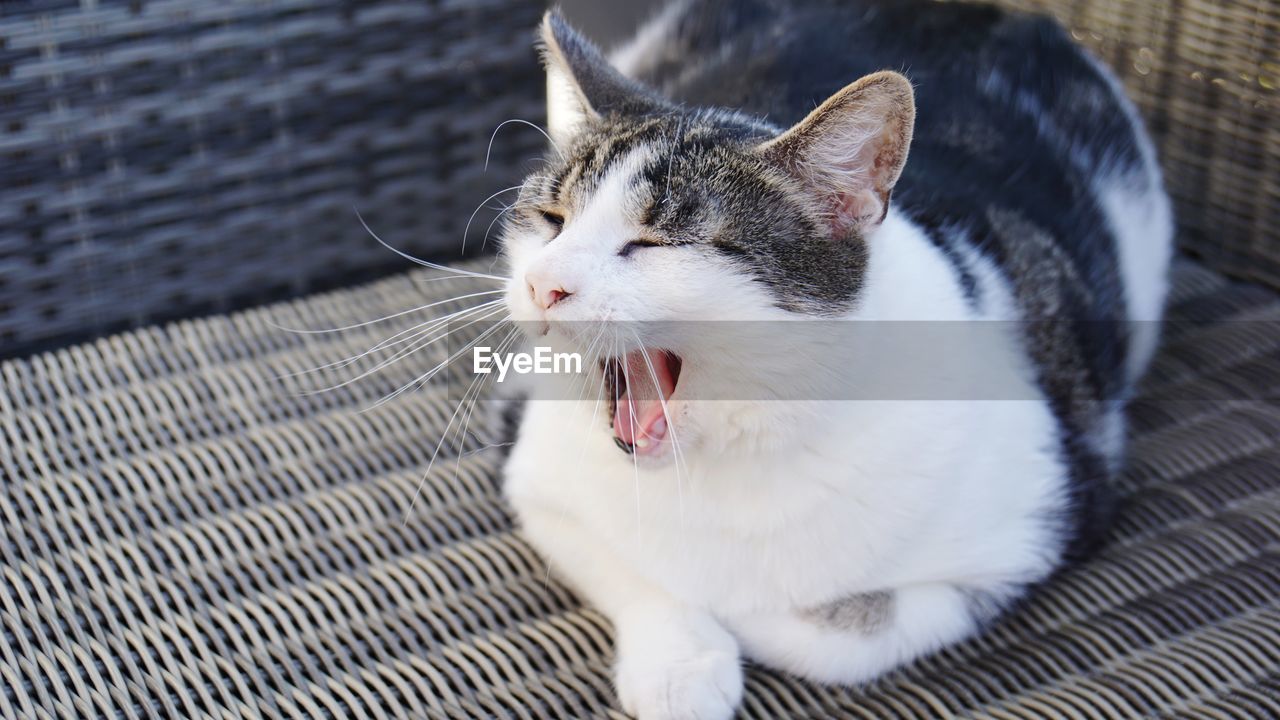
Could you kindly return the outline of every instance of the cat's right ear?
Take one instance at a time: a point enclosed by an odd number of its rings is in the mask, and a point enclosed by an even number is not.
[[[598,48],[569,25],[558,10],[550,10],[544,17],[540,32],[542,54],[547,76],[547,116],[549,134],[555,143],[563,145],[572,140],[586,122],[608,113],[643,115],[662,110],[664,103],[645,87],[621,74],[611,65]]]
[[[765,158],[790,172],[820,197],[829,210],[833,234],[841,238],[851,232],[868,232],[881,224],[887,214],[891,194],[906,162],[913,131],[915,112],[913,88],[905,77],[895,72],[880,72],[864,77],[840,90],[789,130],[760,146],[758,150]]]

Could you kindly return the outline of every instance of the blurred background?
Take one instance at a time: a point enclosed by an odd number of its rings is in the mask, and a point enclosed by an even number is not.
[[[611,47],[629,36],[632,30],[655,13],[664,4],[664,0],[634,0],[626,2],[613,2],[594,0],[569,0],[551,4],[560,7],[565,14],[573,23],[594,40],[606,47]]]
[[[0,357],[20,356],[146,324],[220,312],[349,284],[404,268],[407,263],[364,233],[355,211],[387,242],[408,253],[434,257],[478,252],[500,203],[488,195],[512,185],[543,148],[538,132],[515,123],[502,127],[484,169],[490,136],[505,119],[542,123],[542,79],[532,47],[534,27],[546,4],[524,0],[234,0],[142,0],[114,1],[12,0],[0,3]],[[651,2],[605,3],[574,0],[565,9],[592,34],[612,43],[650,10]],[[465,244],[461,235],[474,209],[482,203]]]

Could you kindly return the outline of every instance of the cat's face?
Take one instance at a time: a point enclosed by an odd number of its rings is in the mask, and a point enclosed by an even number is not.
[[[512,318],[538,336],[551,332],[597,360],[609,406],[608,419],[620,447],[652,462],[669,457],[672,426],[679,426],[683,445],[717,425],[688,402],[690,385],[717,381],[760,382],[745,370],[750,363],[698,328],[809,316],[839,316],[857,303],[867,257],[865,237],[884,219],[890,190],[905,159],[912,115],[909,85],[898,76],[881,74],[853,84],[786,133],[728,110],[678,110],[614,71],[600,54],[553,14],[544,25],[549,89],[549,129],[554,145],[542,170],[526,178],[503,232],[502,247],[510,275],[506,298]]]
[[[505,232],[503,245],[512,275],[508,300],[514,316],[521,320],[637,322],[699,320],[745,320],[775,317],[782,311],[822,313],[842,309],[856,296],[862,243],[826,243],[824,229],[793,181],[752,151],[761,140],[758,131],[677,115],[632,118],[616,117],[589,120],[563,147],[563,158],[553,152],[544,171],[527,178]],[[820,269],[836,264],[856,270],[841,277]]]

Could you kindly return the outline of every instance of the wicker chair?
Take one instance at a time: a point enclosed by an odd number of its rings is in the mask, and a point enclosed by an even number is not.
[[[505,127],[482,174],[490,131],[506,118],[538,119],[541,85],[528,42],[540,6],[520,0],[393,1],[16,0],[0,4],[0,343],[0,375],[0,718],[620,717],[609,683],[610,624],[549,576],[541,559],[520,539],[498,494],[497,459],[480,439],[431,459],[459,395],[437,382],[359,414],[423,369],[403,362],[343,385],[386,354],[337,365],[415,322],[412,314],[338,333],[298,334],[277,328],[349,327],[473,288],[466,278],[423,283],[361,229],[352,206],[391,243],[414,255],[453,253],[472,208],[539,151],[541,136],[517,125]],[[1280,4],[1272,0],[1027,0],[1008,4],[1054,13],[1120,73],[1158,136],[1188,256],[1178,263],[1164,348],[1133,411],[1133,459],[1119,482],[1126,501],[1108,544],[1093,561],[1064,573],[1018,612],[980,637],[927,658],[861,689],[822,687],[752,667],[742,717],[993,718],[1280,717],[1280,121]],[[479,215],[467,244],[475,250],[492,215]],[[463,439],[486,433],[478,414]]]

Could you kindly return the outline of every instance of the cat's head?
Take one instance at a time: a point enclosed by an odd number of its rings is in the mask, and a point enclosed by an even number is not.
[[[699,321],[752,321],[841,316],[857,305],[868,257],[866,240],[885,219],[893,188],[906,160],[914,119],[913,89],[903,76],[886,71],[858,79],[829,98],[795,126],[784,130],[728,109],[680,107],[614,69],[599,51],[553,11],[546,16],[541,33],[547,75],[549,150],[544,168],[526,178],[503,232],[502,248],[510,275],[507,300],[512,317],[529,329],[597,323],[614,337],[594,349],[611,383],[614,434],[639,455],[662,453],[664,426],[681,399],[680,387],[702,375],[731,376],[734,359],[698,345],[709,340],[671,330]],[[638,400],[642,383],[661,388]]]

